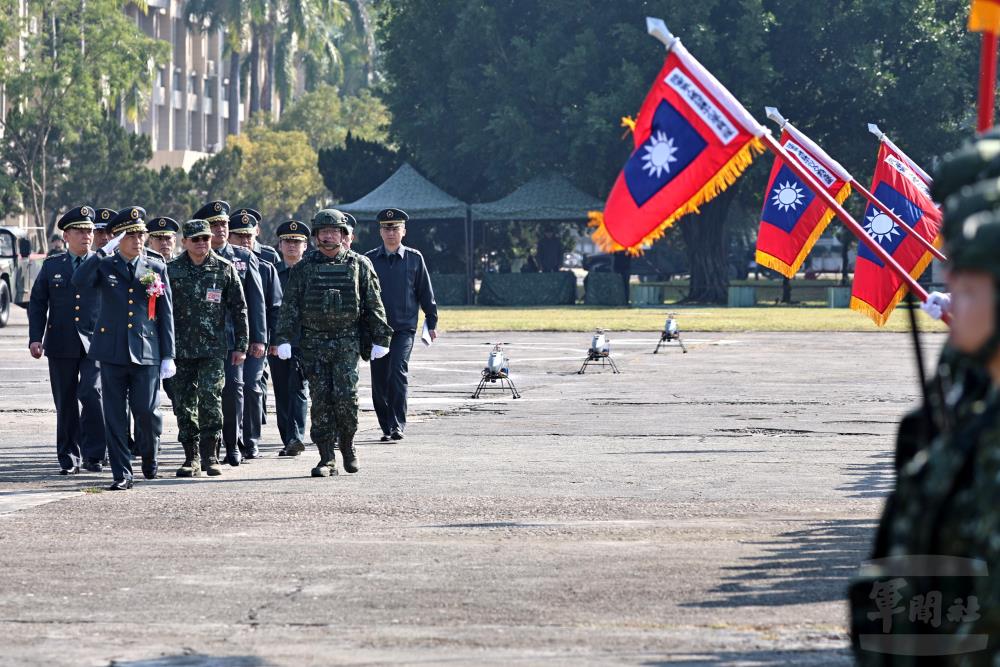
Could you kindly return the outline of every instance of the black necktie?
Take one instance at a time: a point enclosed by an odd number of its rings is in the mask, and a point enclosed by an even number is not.
[[[131,278],[134,280],[135,276],[136,266],[132,263],[127,264]]]
[[[79,266],[81,261],[81,257],[74,257],[73,264],[74,272]]]

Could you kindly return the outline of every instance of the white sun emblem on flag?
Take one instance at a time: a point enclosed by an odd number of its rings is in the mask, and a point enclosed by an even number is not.
[[[898,236],[900,235],[897,224],[886,214],[873,209],[872,217],[866,217],[865,231],[880,244],[888,240],[892,240],[893,235]],[[894,209],[889,208],[893,215],[895,215]]]
[[[650,135],[649,144],[645,146],[646,155],[642,157],[643,162],[642,169],[646,170],[650,176],[660,177],[664,171],[670,174],[670,164],[677,161],[675,155],[678,149],[674,144],[674,140],[661,131]]]
[[[774,193],[772,201],[773,205],[784,212],[791,210],[795,211],[804,201],[803,190],[798,184],[787,180],[785,183],[779,185],[774,189]]]

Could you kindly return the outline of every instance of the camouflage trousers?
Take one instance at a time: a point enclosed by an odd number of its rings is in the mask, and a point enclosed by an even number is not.
[[[172,378],[173,390],[173,410],[178,422],[179,434],[178,438],[181,444],[195,445],[199,442],[214,442],[221,437],[223,422],[221,395],[225,380],[224,359],[176,359],[176,375]]]
[[[307,377],[311,401],[311,422],[310,435],[313,443],[332,446],[338,438],[343,442],[352,442],[358,426],[358,354],[355,344],[317,349],[302,348],[302,365]]]

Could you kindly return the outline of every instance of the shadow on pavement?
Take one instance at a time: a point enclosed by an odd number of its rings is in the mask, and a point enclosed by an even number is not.
[[[673,656],[669,659],[642,662],[641,664],[648,667],[691,667],[700,666],[723,667],[772,667],[793,665],[797,667],[840,665],[853,665],[852,655],[848,649],[830,649],[824,650],[789,651],[769,650],[742,652],[724,652],[709,654],[692,655],[689,659],[684,656]]]
[[[830,520],[810,523],[807,528],[781,533],[774,540],[748,543],[760,547],[764,554],[745,558],[738,564],[725,567],[722,582],[709,591],[711,599],[681,604],[686,607],[711,608],[750,606],[775,606],[846,600],[847,581],[855,575],[860,564],[869,555],[876,522],[871,520]]]
[[[852,479],[846,483],[840,486],[836,490],[849,493],[852,498],[881,498],[886,496],[892,491],[895,482],[894,461],[895,454],[892,450],[874,455],[869,462],[848,464],[845,468],[845,474]]]

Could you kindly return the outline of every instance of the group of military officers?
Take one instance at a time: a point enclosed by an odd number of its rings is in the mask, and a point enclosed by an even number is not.
[[[49,255],[35,281],[29,303],[29,350],[35,359],[46,355],[57,416],[57,455],[63,476],[112,467],[112,491],[133,487],[132,459],[139,457],[144,478],[157,478],[162,421],[159,409],[160,387],[171,399],[185,458],[176,476],[222,475],[220,462],[235,466],[260,456],[261,425],[265,422],[268,372],[273,388],[282,456],[297,456],[305,450],[306,415],[311,398],[311,437],[321,456],[311,475],[322,478],[337,474],[335,451],[340,450],[346,472],[359,471],[354,439],[358,426],[358,359],[371,360],[373,399],[384,442],[405,437],[408,364],[420,309],[431,339],[436,337],[437,309],[423,255],[402,243],[407,215],[401,209],[387,208],[376,215],[383,243],[365,256],[351,250],[356,219],[336,209],[320,209],[310,223],[290,219],[276,228],[280,252],[257,241],[262,215],[251,207],[232,210],[226,201],[211,201],[182,225],[168,217],[150,218],[136,205],[118,211],[81,206],[66,212],[57,222],[66,250]]]

